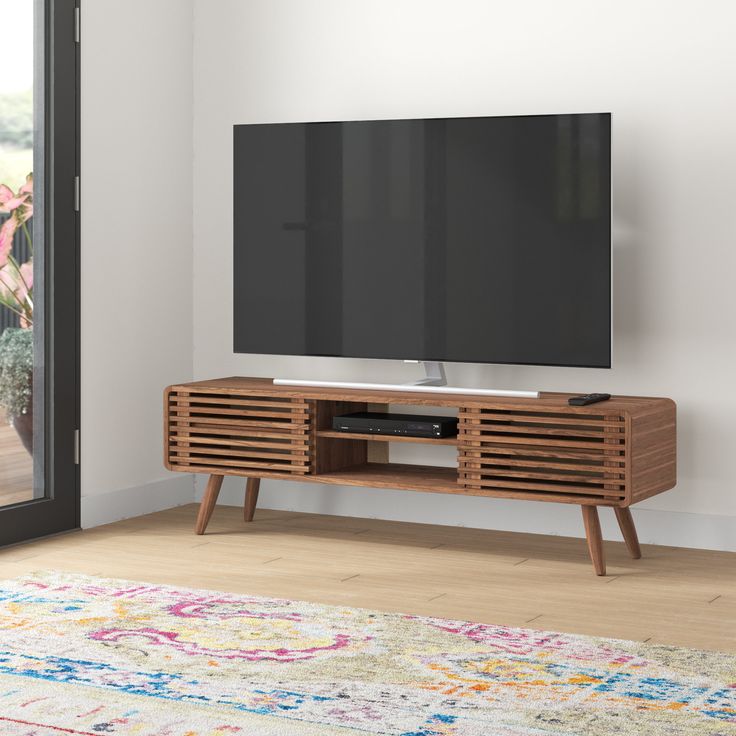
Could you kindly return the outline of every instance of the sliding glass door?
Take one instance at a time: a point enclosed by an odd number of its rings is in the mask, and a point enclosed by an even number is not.
[[[75,528],[79,525],[78,340],[79,168],[78,113],[79,11],[76,0],[0,0],[0,545]]]

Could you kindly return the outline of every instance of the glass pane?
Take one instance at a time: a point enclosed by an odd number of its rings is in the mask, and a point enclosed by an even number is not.
[[[34,434],[43,439],[38,412],[34,423],[34,364],[44,363],[34,351],[34,322],[40,315],[34,312],[33,284],[39,280],[34,272],[33,251],[34,247],[33,192],[34,145],[41,145],[34,137],[34,0],[0,0],[0,159],[0,507],[43,496],[43,474],[39,472],[38,457],[34,464]],[[40,438],[35,444],[43,445]]]

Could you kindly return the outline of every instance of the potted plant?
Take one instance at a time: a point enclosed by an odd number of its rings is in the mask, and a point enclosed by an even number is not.
[[[33,324],[33,283],[32,240],[27,223],[33,215],[33,177],[30,173],[22,187],[15,193],[6,185],[0,185],[0,212],[11,215],[0,228],[0,303],[19,317],[20,328],[7,328],[0,338],[0,406],[4,407],[9,421],[15,429],[28,452],[32,454],[33,430],[32,426]],[[12,254],[14,237],[18,229],[23,229],[29,244],[30,256],[27,262],[19,264]]]

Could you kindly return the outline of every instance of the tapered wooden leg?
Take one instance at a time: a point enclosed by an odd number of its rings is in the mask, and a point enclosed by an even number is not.
[[[212,474],[209,478],[203,499],[202,499],[196,523],[196,533],[200,535],[204,534],[215,506],[223,480],[223,476]]]
[[[604,576],[606,572],[604,553],[602,542],[602,537],[597,506],[582,505],[582,511],[585,528],[588,547],[590,555],[595,571],[598,576]]]
[[[259,494],[260,478],[248,478],[246,484],[244,508],[244,522],[252,522],[256,507]]]
[[[641,558],[641,552],[638,537],[631,512],[628,507],[624,508],[615,507],[615,512],[625,543],[632,558],[637,559]]]

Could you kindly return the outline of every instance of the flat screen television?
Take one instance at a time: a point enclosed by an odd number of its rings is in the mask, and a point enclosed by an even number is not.
[[[606,368],[611,362],[611,118],[607,113],[553,115],[236,125],[234,129],[234,351],[252,353]]]

